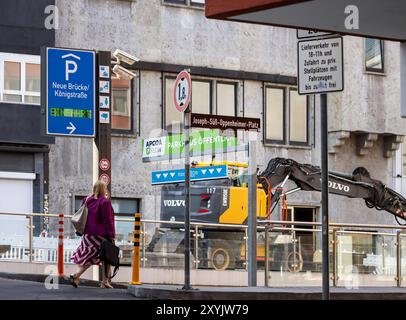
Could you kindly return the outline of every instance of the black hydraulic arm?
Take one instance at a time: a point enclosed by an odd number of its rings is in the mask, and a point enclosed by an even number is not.
[[[399,218],[406,220],[406,199],[400,194],[389,188],[380,181],[371,178],[369,172],[364,168],[357,168],[352,175],[332,172],[329,173],[329,192],[333,194],[342,195],[351,198],[360,198],[364,199],[367,206],[379,210],[385,210]],[[271,203],[276,203],[279,199],[281,194],[281,190],[276,188],[282,183],[283,184],[288,179],[293,181],[301,190],[308,191],[321,191],[321,170],[319,167],[307,164],[301,164],[291,159],[279,158],[274,158],[269,163],[266,169],[258,176],[258,180],[262,185],[267,194],[271,191]]]

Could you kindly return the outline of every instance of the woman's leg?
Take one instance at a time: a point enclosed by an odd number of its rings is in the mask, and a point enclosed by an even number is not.
[[[105,265],[104,261],[102,264],[103,272],[103,276],[102,285],[106,287],[112,288],[112,287],[109,283],[109,278],[111,274],[111,268],[109,264]],[[106,273],[106,266],[107,268],[107,276]]]
[[[90,266],[90,265],[86,266],[79,266],[77,272],[73,275],[75,283],[76,281],[77,283],[80,277]]]

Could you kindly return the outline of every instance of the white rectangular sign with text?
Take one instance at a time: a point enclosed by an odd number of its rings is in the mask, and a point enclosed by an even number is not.
[[[301,41],[298,42],[298,90],[300,95],[323,93],[342,91],[344,89],[343,56],[343,41],[342,37],[329,38]]]

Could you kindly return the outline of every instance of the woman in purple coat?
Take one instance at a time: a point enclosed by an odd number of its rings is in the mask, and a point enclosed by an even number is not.
[[[93,189],[93,194],[84,199],[86,202],[88,210],[88,216],[86,226],[80,245],[72,256],[71,260],[79,266],[78,271],[74,274],[70,276],[71,283],[75,288],[78,286],[80,277],[91,265],[100,265],[99,252],[102,241],[107,240],[114,241],[115,236],[114,217],[114,212],[110,201],[108,197],[107,185],[102,181],[95,182]],[[107,276],[103,271],[103,280],[101,284],[101,288],[111,288],[113,287],[109,284],[110,266],[107,266],[108,274]]]

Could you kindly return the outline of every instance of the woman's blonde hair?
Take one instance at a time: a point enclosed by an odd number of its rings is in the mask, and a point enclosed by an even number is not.
[[[100,196],[106,196],[108,195],[108,191],[107,186],[105,182],[101,180],[99,180],[94,184],[93,189],[93,195],[97,198]]]

